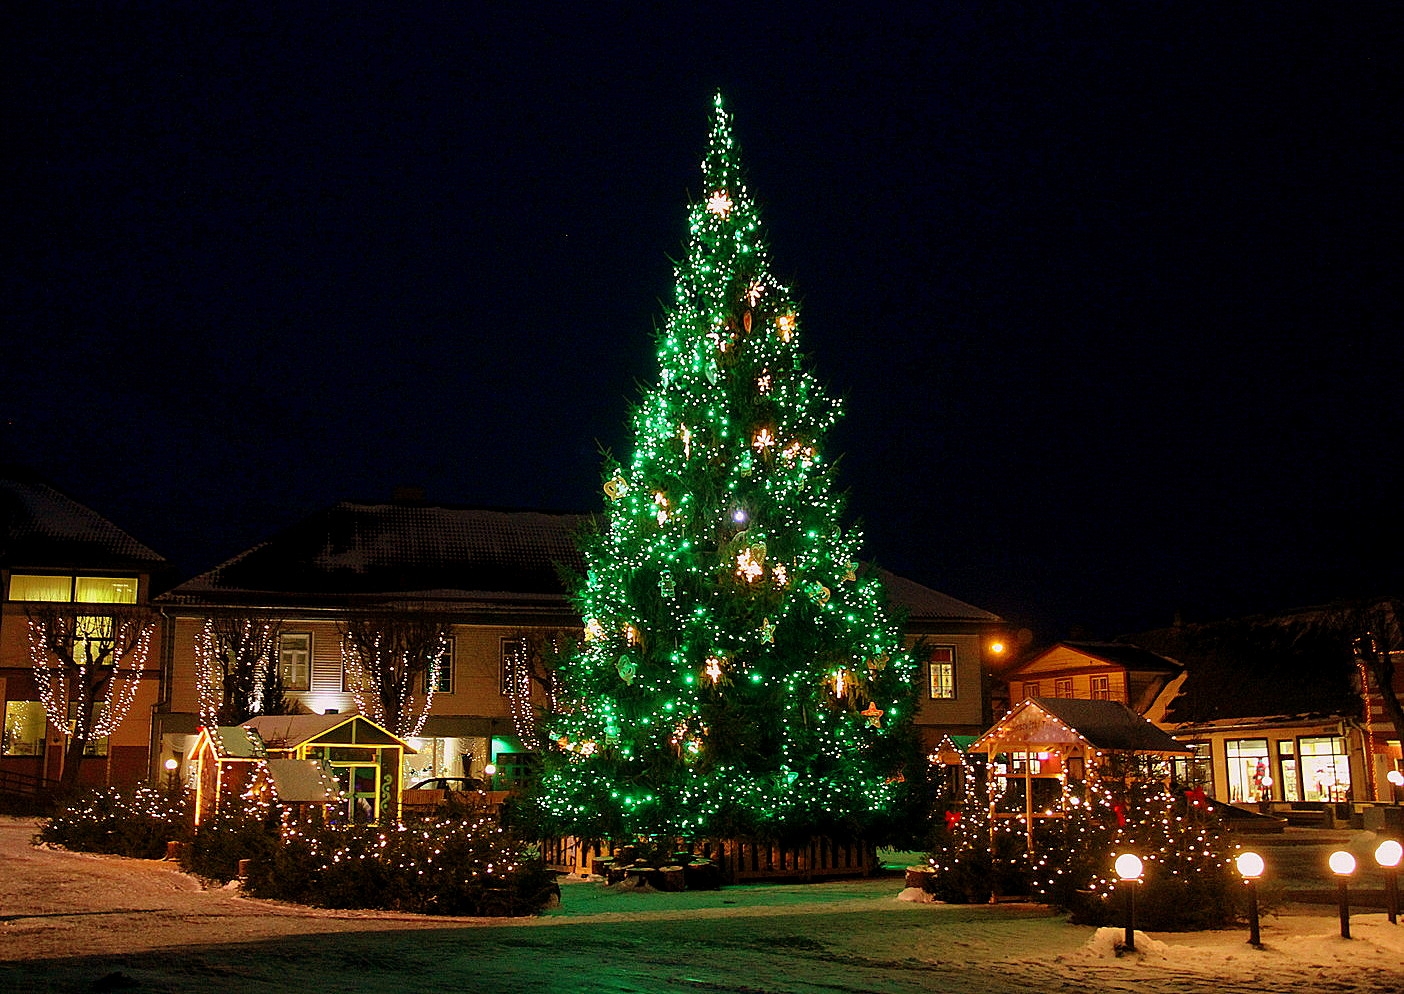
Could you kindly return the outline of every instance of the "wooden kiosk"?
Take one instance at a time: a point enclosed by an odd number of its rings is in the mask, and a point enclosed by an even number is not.
[[[1105,756],[1114,752],[1169,758],[1192,755],[1192,751],[1121,702],[1059,698],[1029,698],[1014,707],[967,750],[989,755],[991,832],[999,820],[1023,819],[1029,850],[1034,848],[1035,824],[1041,820],[1064,818],[1068,805],[1068,783],[1094,779]],[[1022,786],[1022,811],[998,810],[995,785],[997,781]]]

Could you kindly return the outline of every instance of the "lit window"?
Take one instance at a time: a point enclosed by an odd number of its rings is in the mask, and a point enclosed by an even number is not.
[[[112,617],[88,616],[79,616],[75,621],[72,651],[74,661],[77,665],[114,666],[115,647],[112,636],[113,622]]]
[[[3,737],[3,747],[0,751],[4,756],[43,756],[47,721],[43,704],[39,701],[25,701],[15,700],[5,702]]]
[[[16,574],[10,577],[9,600],[14,601],[53,602],[66,602],[72,600],[72,577],[62,576],[24,575]]]
[[[109,577],[61,575],[15,574],[10,577],[9,596],[10,601],[106,603],[133,604],[137,602],[138,579],[133,576]]]
[[[305,691],[310,689],[310,663],[311,633],[284,633],[279,635],[279,664],[284,690],[289,691]]]
[[[955,648],[951,646],[939,646],[932,649],[929,665],[929,692],[931,699],[952,700],[956,698],[956,683]]]
[[[445,640],[445,648],[437,663],[435,671],[434,692],[438,694],[453,694],[454,674],[454,642],[451,638]],[[431,673],[425,672],[424,682],[426,694]]]
[[[1265,778],[1270,778],[1268,744],[1267,739],[1241,739],[1225,741],[1229,794],[1229,802],[1259,801],[1268,799],[1269,784],[1265,783]]]
[[[136,604],[137,580],[131,577],[96,577],[76,576],[74,600],[78,602],[91,603],[109,603]]]

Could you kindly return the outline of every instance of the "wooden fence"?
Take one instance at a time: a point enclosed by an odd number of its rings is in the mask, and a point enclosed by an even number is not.
[[[730,884],[763,881],[807,882],[814,880],[872,875],[879,867],[875,845],[862,841],[838,842],[824,838],[815,838],[802,845],[790,845],[735,839],[672,847],[672,852],[686,850],[698,861],[708,861],[717,865],[722,881]],[[542,845],[543,858],[548,866],[561,872],[582,876],[602,873],[602,865],[612,859],[617,847],[603,841],[563,838],[544,841]]]

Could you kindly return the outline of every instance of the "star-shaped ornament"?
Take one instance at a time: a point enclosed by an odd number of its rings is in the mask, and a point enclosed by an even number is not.
[[[734,206],[733,202],[725,190],[721,190],[712,194],[707,201],[707,210],[724,220],[728,219],[730,212]]]
[[[861,712],[862,716],[868,719],[869,723],[876,728],[881,728],[881,719],[884,713],[883,709],[878,709],[875,703],[870,703],[867,709]]]

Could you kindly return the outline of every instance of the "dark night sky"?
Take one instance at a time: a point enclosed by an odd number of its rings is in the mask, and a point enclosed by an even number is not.
[[[845,13],[786,16],[799,5],[653,4],[566,7],[433,3],[344,4],[32,4],[6,31],[4,137],[12,263],[3,269],[4,347],[0,352],[1,458],[31,466],[193,574],[339,498],[384,499],[396,485],[420,485],[434,502],[588,510],[600,507],[598,444],[627,452],[626,406],[655,374],[652,338],[699,180],[711,92],[726,93],[755,191],[764,204],[777,271],[803,298],[805,349],[850,413],[831,441],[874,560],[1056,639],[1078,624],[1101,637],[1163,624],[1401,589],[1399,198],[1399,7],[1383,3],[935,4],[935,14],[868,4]]]

